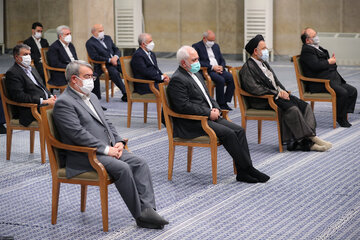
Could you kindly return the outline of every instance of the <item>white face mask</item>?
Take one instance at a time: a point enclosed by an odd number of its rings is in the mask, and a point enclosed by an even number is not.
[[[210,48],[214,45],[214,41],[207,41],[206,44],[206,46]]]
[[[89,95],[92,90],[93,90],[94,86],[94,82],[93,78],[86,79],[82,79],[77,76],[75,77],[81,80],[82,80],[83,85],[81,88],[80,86],[76,84],[85,95]]]
[[[262,54],[261,59],[264,61],[268,61],[269,57],[269,53],[268,49],[265,49],[261,51]]]
[[[104,40],[104,34],[105,36],[104,31],[101,32],[99,32],[98,35],[98,39],[102,40],[103,38]]]
[[[64,39],[64,40],[67,44],[71,43],[72,39],[71,34],[67,35]]]
[[[35,37],[36,39],[40,39],[42,37],[42,33],[40,32],[35,32],[34,38]]]
[[[316,36],[312,38],[313,42],[314,45],[317,46],[319,45],[320,41],[318,36],[316,34]]]
[[[28,67],[31,65],[31,55],[24,55],[26,56],[22,56],[22,60],[21,64],[27,68]]]
[[[155,45],[154,41],[150,42],[150,43],[146,45],[146,49],[149,51],[152,51],[153,50]]]

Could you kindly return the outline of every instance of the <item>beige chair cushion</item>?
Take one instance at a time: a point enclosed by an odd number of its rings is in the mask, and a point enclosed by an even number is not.
[[[332,98],[330,93],[315,93],[305,92],[303,95],[303,96],[305,99],[308,98],[320,99],[327,100],[331,100]]]
[[[19,123],[19,119],[11,119],[10,121],[10,125],[13,126],[24,126]],[[28,126],[26,127],[39,127],[39,125],[37,121],[35,120]]]
[[[246,116],[259,117],[276,117],[276,112],[273,110],[261,110],[249,108],[249,109],[246,110]]]
[[[85,172],[75,176],[76,177],[74,177],[70,179],[76,180],[80,180],[95,181],[99,181],[97,172],[93,171],[89,171],[91,172]],[[58,174],[58,178],[65,179],[67,179],[66,174],[66,169],[64,168],[59,168],[58,171],[57,176]],[[108,180],[110,180],[110,176],[108,174]]]
[[[197,137],[192,139],[187,139],[176,137],[174,138],[174,142],[179,142],[196,143],[210,143],[210,139],[209,136],[199,136],[201,137]],[[219,139],[217,139],[218,144],[219,143]]]
[[[152,93],[142,94],[137,93],[133,92],[132,95],[132,99],[145,99],[156,100],[156,98],[155,94]]]

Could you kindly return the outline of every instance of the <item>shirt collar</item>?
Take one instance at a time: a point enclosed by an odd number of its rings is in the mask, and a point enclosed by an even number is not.
[[[34,37],[36,36],[32,35],[32,37],[36,42],[40,42],[41,40],[41,38],[38,39]]]
[[[75,93],[81,97],[81,99],[86,100],[90,100],[90,96],[89,98],[90,95],[88,96],[76,90],[72,87],[69,85],[69,86]]]
[[[64,48],[68,47],[69,45],[64,44],[59,38],[59,40],[60,42]]]
[[[264,66],[262,61],[258,60],[253,57],[251,57],[256,63],[260,68],[263,68]]]
[[[142,48],[141,49],[148,55],[152,54],[151,53],[150,51],[147,51]]]
[[[315,48],[319,50],[319,45],[309,44],[308,45]]]
[[[27,68],[18,63],[17,62],[18,66],[20,66],[26,73],[27,71],[31,72],[32,71],[32,67],[31,66],[27,67]]]

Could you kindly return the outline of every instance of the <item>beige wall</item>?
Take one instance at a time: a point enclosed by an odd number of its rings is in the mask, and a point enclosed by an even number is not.
[[[144,20],[146,31],[151,33],[156,44],[155,52],[175,52],[181,45],[194,43],[201,40],[203,31],[211,29],[215,32],[223,53],[236,54],[241,54],[244,43],[243,36],[244,26],[244,0],[143,0]],[[32,22],[39,21],[44,24],[45,30],[63,24],[67,24],[72,28],[73,36],[73,41],[80,59],[86,59],[85,41],[90,37],[90,28],[95,23],[104,23],[105,32],[114,38],[113,0],[24,0],[5,0],[6,26],[6,48],[12,48],[17,42],[30,36]],[[282,55],[294,55],[300,51],[301,45],[299,36],[302,29],[308,26],[312,27],[321,32],[360,32],[360,18],[358,12],[360,8],[360,0],[274,0],[274,46],[275,54]]]

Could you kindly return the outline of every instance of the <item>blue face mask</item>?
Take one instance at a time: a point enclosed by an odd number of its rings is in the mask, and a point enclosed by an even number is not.
[[[261,59],[264,61],[268,61],[269,57],[269,53],[268,49],[265,49],[261,51],[262,54]]]
[[[192,64],[191,63],[191,67],[190,72],[195,73],[199,71],[200,69],[200,62],[198,61],[196,62]]]

